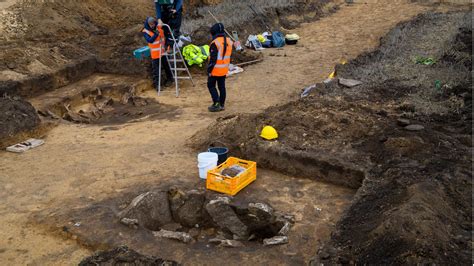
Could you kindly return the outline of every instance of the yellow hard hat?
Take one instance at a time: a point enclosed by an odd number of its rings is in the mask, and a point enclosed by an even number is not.
[[[262,130],[260,136],[265,139],[268,140],[273,140],[278,138],[278,134],[276,130],[276,129],[271,126],[265,126]]]
[[[332,79],[336,77],[336,72],[334,71],[327,77],[330,79]]]

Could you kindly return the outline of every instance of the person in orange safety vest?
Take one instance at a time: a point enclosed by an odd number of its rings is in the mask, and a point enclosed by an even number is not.
[[[208,88],[212,98],[213,104],[207,108],[211,112],[216,112],[225,110],[226,94],[226,75],[228,74],[229,70],[232,52],[232,42],[230,38],[226,37],[223,23],[216,23],[210,30],[213,40],[210,46],[210,52],[208,68],[207,70],[208,74]],[[216,84],[218,85],[219,92],[217,91]]]
[[[161,59],[161,64],[165,71],[166,75],[166,80],[164,80],[164,86],[170,85],[173,81],[173,76],[167,60],[166,56],[164,56],[165,52],[165,38],[164,33],[162,29],[158,24],[155,18],[148,17],[144,23],[144,27],[142,31],[143,35],[147,42],[150,49],[152,62],[152,69],[153,83],[154,87],[158,86],[159,79],[160,57]]]

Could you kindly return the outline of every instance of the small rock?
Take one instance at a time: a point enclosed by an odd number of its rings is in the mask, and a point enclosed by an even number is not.
[[[287,236],[274,236],[276,237],[268,238],[263,240],[264,246],[276,245],[287,244],[289,241]]]
[[[319,254],[319,257],[324,260],[326,260],[330,258],[330,254],[329,253],[325,251],[321,251]]]
[[[361,85],[362,83],[361,81],[350,79],[339,78],[339,84],[346,87],[350,88]]]
[[[410,126],[406,126],[405,129],[409,131],[419,131],[424,130],[424,126],[420,125],[408,125]]]
[[[287,236],[291,228],[291,224],[288,222],[286,222],[283,227],[282,227],[278,233],[279,236]]]
[[[410,120],[401,118],[397,120],[397,124],[400,126],[405,127],[410,125],[410,123],[411,125]]]
[[[122,218],[120,221],[121,223],[130,227],[136,228],[139,223],[138,219],[132,219],[126,218]]]
[[[253,214],[259,216],[257,215],[267,216],[264,218],[269,218],[273,216],[274,215],[274,211],[272,207],[270,205],[263,203],[250,203],[248,206],[248,208],[249,212]]]
[[[167,224],[161,227],[161,229],[167,230],[170,231],[177,231],[181,229],[182,229],[182,225],[177,223],[170,223],[168,224]]]
[[[10,69],[14,69],[18,66],[16,64],[12,62],[8,62],[7,65],[8,68]]]
[[[208,241],[211,243],[219,243],[218,247],[230,247],[234,248],[238,247],[242,247],[244,246],[241,241],[224,239],[215,238]]]
[[[192,241],[192,237],[187,233],[183,232],[176,232],[164,230],[159,230],[161,231],[154,231],[153,234],[155,237],[159,237],[171,239],[178,240],[185,243],[189,243]]]
[[[190,229],[188,233],[191,237],[196,238],[200,235],[200,232],[201,230],[197,228],[193,228],[191,229]]]
[[[381,116],[386,117],[388,116],[388,112],[384,110],[380,110],[376,112],[376,114]]]
[[[340,119],[340,123],[345,124],[349,124],[350,123],[349,119],[345,118],[341,118],[343,119]]]

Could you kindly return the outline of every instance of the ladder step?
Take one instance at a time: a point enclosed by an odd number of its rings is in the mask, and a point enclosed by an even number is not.
[[[186,76],[179,76],[175,78],[180,79],[190,80],[192,78],[188,76],[184,77]]]
[[[184,60],[180,59],[176,59],[176,63],[177,62],[184,62]],[[167,59],[171,62],[175,62],[175,60],[172,58]]]
[[[185,68],[178,68],[174,69],[176,68],[171,68],[172,71],[176,70],[179,71],[187,71],[187,69]]]

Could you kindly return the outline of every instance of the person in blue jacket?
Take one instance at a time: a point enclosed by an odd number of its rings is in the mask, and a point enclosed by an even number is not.
[[[183,0],[154,0],[155,4],[156,12],[156,17],[159,23],[163,23],[169,25],[176,39],[180,36],[180,30],[182,22]],[[167,28],[164,28],[165,34],[167,38],[167,45],[170,45],[172,40]]]

